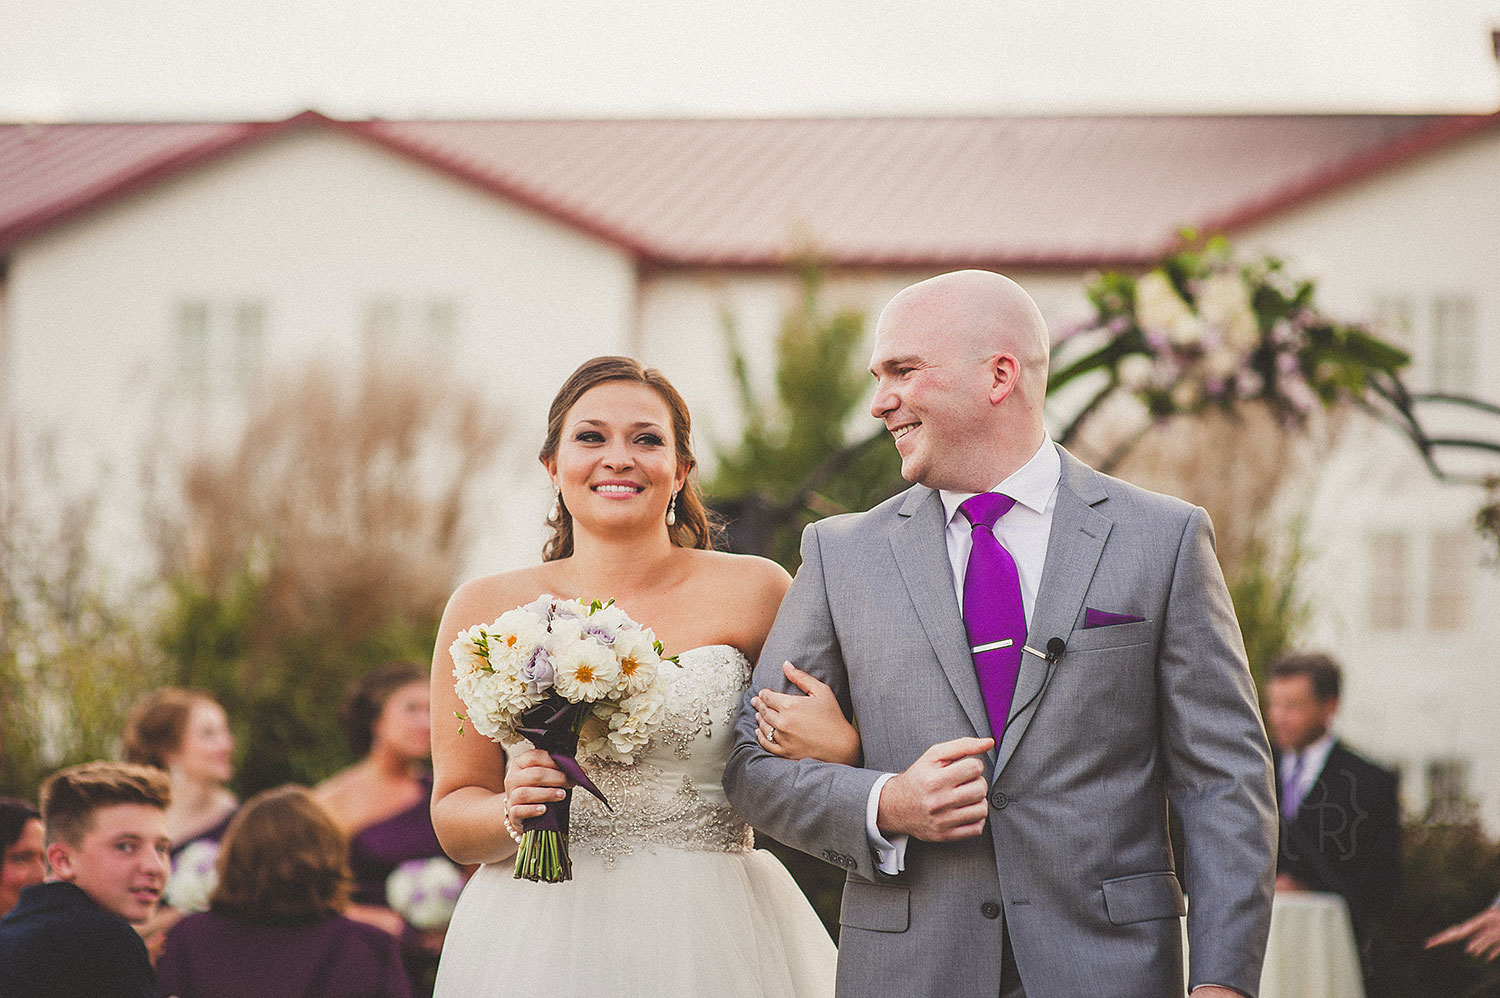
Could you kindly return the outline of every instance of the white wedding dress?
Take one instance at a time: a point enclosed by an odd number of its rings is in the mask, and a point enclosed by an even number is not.
[[[721,776],[734,740],[733,721],[750,676],[750,662],[734,647],[718,644],[681,653],[680,669],[664,663],[666,718],[632,767],[590,759],[580,762],[613,806],[611,813],[587,792],[573,792],[569,842],[574,879],[554,885],[514,879],[511,861],[482,866],[463,889],[446,936],[436,983],[436,998],[538,995],[554,998],[699,998],[827,998],[833,994],[836,951],[829,935],[785,868],[769,852],[753,850],[752,831],[727,804]]]

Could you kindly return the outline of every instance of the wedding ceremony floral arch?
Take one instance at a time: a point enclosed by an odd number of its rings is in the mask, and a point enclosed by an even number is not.
[[[1423,403],[1453,405],[1500,417],[1500,406],[1454,393],[1410,393],[1401,376],[1412,360],[1406,350],[1384,340],[1366,326],[1330,318],[1317,308],[1313,281],[1293,275],[1281,261],[1271,256],[1238,260],[1222,236],[1198,244],[1185,233],[1186,247],[1137,278],[1114,271],[1100,275],[1086,288],[1095,316],[1063,332],[1054,350],[1048,397],[1071,392],[1076,408],[1058,433],[1058,442],[1069,446],[1112,399],[1122,394],[1136,399],[1152,419],[1139,423],[1102,463],[1114,465],[1156,421],[1215,408],[1231,413],[1242,403],[1260,403],[1289,431],[1301,430],[1315,411],[1346,401],[1397,428],[1414,446],[1435,478],[1473,482],[1473,477],[1443,470],[1437,459],[1449,447],[1500,454],[1500,439],[1429,435],[1417,413]]]

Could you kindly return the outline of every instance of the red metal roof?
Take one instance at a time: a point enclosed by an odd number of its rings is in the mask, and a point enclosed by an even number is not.
[[[329,127],[366,139],[620,245],[648,263],[667,266],[772,266],[810,250],[829,263],[858,266],[1077,266],[1150,262],[1170,248],[1184,225],[1204,231],[1230,231],[1495,123],[1500,116],[1369,115],[1159,116],[667,120],[335,121],[307,112],[283,123],[253,124],[0,125],[0,251],[74,214],[272,132],[295,127]]]
[[[53,124],[0,125],[0,252],[63,220],[186,169],[197,163],[285,124],[199,123],[195,124]]]

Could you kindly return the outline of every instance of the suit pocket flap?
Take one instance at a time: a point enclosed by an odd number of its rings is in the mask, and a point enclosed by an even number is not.
[[[846,882],[841,906],[840,921],[842,925],[882,932],[905,932],[909,924],[910,889],[906,887],[880,885],[851,879]]]
[[[1108,917],[1113,924],[1121,925],[1153,919],[1178,917],[1186,914],[1186,907],[1180,885],[1175,874],[1168,872],[1141,874],[1102,881],[1102,885]]]

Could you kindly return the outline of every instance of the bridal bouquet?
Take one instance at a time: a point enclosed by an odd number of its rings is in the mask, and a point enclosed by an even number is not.
[[[630,764],[661,722],[665,700],[659,673],[664,649],[651,630],[634,621],[609,600],[589,603],[547,596],[508,612],[490,624],[477,625],[460,633],[451,646],[456,691],[468,711],[459,718],[490,739],[502,742],[523,736],[548,753],[573,781],[609,807],[607,800],[578,764],[577,756]],[[554,883],[572,879],[567,839],[570,797],[548,806],[546,815],[525,821],[515,868],[515,877]]]
[[[449,923],[464,882],[463,872],[444,856],[408,860],[396,867],[386,880],[386,902],[411,926],[423,931],[441,929]]]

